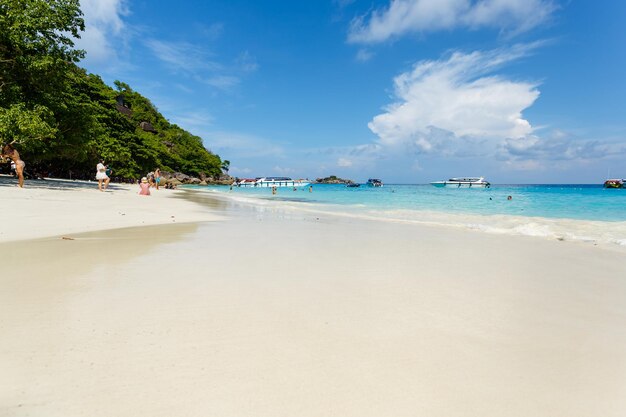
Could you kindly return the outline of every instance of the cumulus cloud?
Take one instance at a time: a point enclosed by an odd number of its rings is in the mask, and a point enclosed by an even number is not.
[[[129,10],[127,7],[126,0],[81,0],[81,9],[84,13],[85,25],[85,31],[81,34],[81,38],[76,43],[77,47],[87,51],[86,60],[96,64],[108,62],[117,58],[116,48],[113,44],[116,40],[120,40],[123,36],[126,26],[123,18],[129,14]]]
[[[522,116],[522,111],[532,105],[539,96],[536,83],[512,80],[493,74],[496,69],[526,55],[533,49],[534,45],[519,45],[511,48],[469,53],[455,52],[448,57],[437,61],[420,61],[409,71],[401,74],[394,79],[394,96],[396,101],[385,108],[385,112],[375,117],[367,126],[379,137],[379,142],[386,147],[410,147],[421,153],[452,151],[461,147],[464,151],[481,148],[487,140],[525,137],[533,133],[532,125]]]
[[[348,37],[349,41],[355,43],[373,43],[380,42],[409,33],[448,30],[460,27],[474,29],[484,27],[490,27],[513,34],[523,32],[531,29],[546,21],[556,9],[556,5],[550,0],[391,0],[387,8],[375,10],[369,14],[357,18],[352,21]]]
[[[501,145],[499,149],[499,158],[515,161],[541,160],[556,161],[578,161],[599,159],[615,157],[622,157],[626,151],[626,143],[612,141],[588,139],[588,140],[573,138],[563,134],[562,132],[557,132],[556,134],[546,138],[533,135],[520,138],[508,138]]]

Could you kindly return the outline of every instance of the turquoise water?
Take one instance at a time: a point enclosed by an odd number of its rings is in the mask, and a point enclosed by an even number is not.
[[[318,184],[313,186],[313,192],[309,192],[308,187],[294,191],[289,188],[279,188],[276,195],[272,195],[270,189],[240,188],[214,187],[214,189],[236,195],[267,199],[341,206],[353,210],[422,210],[445,213],[485,215],[504,215],[601,221],[626,221],[626,189],[606,189],[597,185],[495,185],[488,189],[437,188],[430,185],[386,185],[381,188],[366,187],[348,188],[342,185],[328,185]]]
[[[626,189],[606,189],[597,185],[493,185],[490,189],[438,188],[428,185],[399,185],[387,184],[381,188],[364,187],[348,188],[342,185],[314,185],[311,193],[307,187],[294,191],[290,188],[279,188],[276,195],[272,195],[271,189],[265,188],[190,187],[222,197],[236,204],[242,204],[262,212],[268,209],[294,213],[341,216],[373,220],[459,227],[496,234],[508,234],[615,245],[626,248]]]

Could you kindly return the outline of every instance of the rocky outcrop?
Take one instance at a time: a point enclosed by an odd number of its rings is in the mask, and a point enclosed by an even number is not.
[[[321,184],[350,184],[354,183],[354,181],[349,179],[343,179],[333,175],[330,176],[325,178],[317,178],[314,183]]]
[[[157,132],[156,128],[155,130],[152,124],[146,121],[142,121],[140,124],[140,128],[145,131],[148,132],[153,133],[157,133]]]
[[[165,184],[170,183],[176,185],[186,184],[199,185],[229,185],[234,182],[234,178],[227,175],[222,175],[218,178],[215,178],[201,174],[200,178],[195,177],[179,172],[167,172],[161,171],[162,181]]]

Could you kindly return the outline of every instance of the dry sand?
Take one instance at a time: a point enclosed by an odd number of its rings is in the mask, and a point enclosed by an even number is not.
[[[75,235],[76,241],[54,238],[0,244],[5,267],[0,284],[0,416],[92,417],[103,416],[202,416],[317,417],[321,416],[538,417],[622,417],[626,413],[626,264],[615,252],[587,245],[431,227],[316,216],[310,213],[214,205],[213,212],[230,219],[220,222],[123,229]],[[188,210],[205,210],[199,205],[190,205]]]
[[[150,196],[138,196],[138,185],[111,184],[106,192],[97,191],[97,182],[48,180],[44,181],[27,181],[24,189],[17,188],[14,182],[3,175],[0,179],[0,206],[4,215],[3,225],[0,229],[0,242],[22,240],[91,231],[160,224],[179,223],[218,220],[216,215],[200,206],[191,204],[178,197],[185,192],[178,190],[153,190]]]

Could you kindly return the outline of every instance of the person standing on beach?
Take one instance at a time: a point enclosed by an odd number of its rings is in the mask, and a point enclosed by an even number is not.
[[[106,173],[107,168],[104,160],[100,160],[100,161],[97,165],[96,179],[98,180],[98,187],[99,191],[105,191],[108,186],[110,179]],[[104,188],[103,185],[103,181],[104,183]]]
[[[154,172],[154,180],[156,189],[157,189],[158,191],[161,178],[161,173],[159,168],[156,168]]]
[[[18,177],[18,187],[23,188],[24,181],[24,177],[23,173],[25,166],[25,161],[21,160],[20,156],[18,152],[10,143],[4,146],[2,153],[2,157],[6,157],[10,158],[15,165],[15,169]]]

